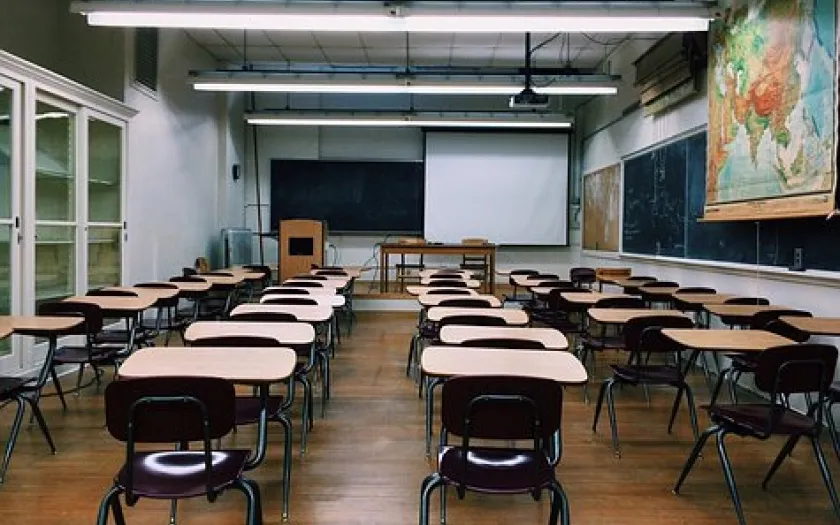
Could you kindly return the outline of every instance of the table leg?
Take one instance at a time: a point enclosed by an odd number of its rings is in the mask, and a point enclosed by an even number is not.
[[[261,464],[265,458],[267,446],[267,412],[269,392],[269,385],[265,384],[261,384],[259,388],[260,408],[260,412],[258,424],[258,433],[257,448],[254,456],[248,459],[246,463],[246,470],[252,470]]]
[[[488,274],[490,294],[495,294],[495,285],[496,263],[496,250],[494,249],[490,251],[489,258],[489,263]]]
[[[381,247],[380,250],[380,259],[379,263],[380,273],[380,293],[386,293],[388,285],[388,276],[387,274],[388,270],[387,266],[388,256],[387,251]]]
[[[279,419],[284,428],[284,453],[283,476],[283,490],[282,521],[288,521],[290,496],[291,472],[292,442],[292,427],[291,422],[285,414],[281,414]]]

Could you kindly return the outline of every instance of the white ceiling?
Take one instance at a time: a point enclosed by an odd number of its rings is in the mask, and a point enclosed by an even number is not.
[[[189,36],[223,65],[241,65],[245,63],[310,64],[374,66],[456,66],[489,68],[522,67],[525,61],[525,36],[514,34],[467,34],[331,33],[207,30],[187,30]],[[611,33],[590,35],[576,34],[560,35],[533,53],[532,65],[542,68],[570,66],[580,68],[595,68],[618,45],[632,35]],[[550,34],[532,34],[532,48],[555,35]],[[652,38],[649,34],[634,36]]]

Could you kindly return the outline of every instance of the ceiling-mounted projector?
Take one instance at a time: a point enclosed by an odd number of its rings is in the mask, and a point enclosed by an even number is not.
[[[530,109],[540,109],[547,108],[549,104],[549,99],[548,95],[536,93],[531,87],[525,87],[521,92],[510,97],[509,102],[509,108]]]

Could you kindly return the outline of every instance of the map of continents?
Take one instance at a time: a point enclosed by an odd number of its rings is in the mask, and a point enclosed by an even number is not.
[[[709,74],[709,145],[706,205],[797,195],[831,190],[834,178],[835,79],[835,0],[761,0],[749,2],[730,14],[728,21],[716,23],[711,36],[712,43]]]

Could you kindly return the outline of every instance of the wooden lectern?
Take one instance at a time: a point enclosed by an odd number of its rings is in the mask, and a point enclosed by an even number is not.
[[[279,226],[279,280],[282,282],[302,273],[308,273],[313,265],[324,266],[324,248],[327,235],[326,225],[322,221],[301,219],[281,220]]]

